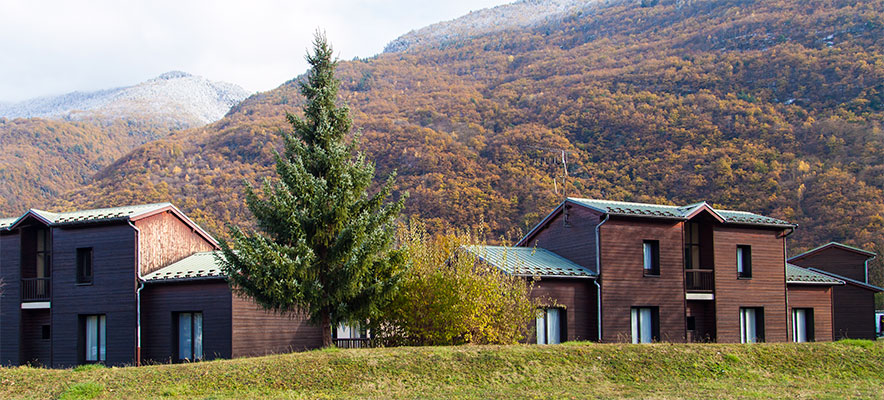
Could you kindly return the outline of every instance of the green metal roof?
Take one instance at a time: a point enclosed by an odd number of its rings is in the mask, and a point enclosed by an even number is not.
[[[879,287],[868,283],[856,280],[846,277],[827,271],[822,270],[817,268],[808,268],[811,270],[831,277],[836,278],[848,284],[851,284],[857,286],[877,292],[884,292],[884,288]]]
[[[209,251],[196,253],[179,261],[151,273],[144,277],[145,281],[151,282],[162,281],[187,280],[215,278],[224,278],[220,265],[217,261],[216,255],[221,256],[221,251]]]
[[[823,274],[812,271],[811,270],[787,263],[786,266],[786,277],[787,283],[808,284],[820,284],[843,285],[845,282]]]
[[[519,276],[560,277],[572,277],[595,278],[597,274],[590,270],[574,263],[548,250],[539,248],[491,246],[467,245],[462,248],[491,265],[509,274]]]
[[[158,210],[167,207],[172,207],[172,203],[157,203],[153,204],[136,205],[108,208],[92,209],[58,213],[35,209],[31,209],[23,215],[17,218],[0,220],[0,229],[5,229],[13,226],[19,221],[31,215],[43,220],[48,224],[53,226],[75,224],[86,222],[97,222],[115,220],[123,220],[138,215]]]
[[[608,214],[615,215],[673,219],[683,220],[701,207],[706,207],[723,219],[725,223],[762,225],[771,226],[794,227],[795,225],[785,221],[749,212],[730,210],[721,210],[715,209],[705,202],[696,203],[683,206],[664,205],[579,198],[567,198],[568,201]]]

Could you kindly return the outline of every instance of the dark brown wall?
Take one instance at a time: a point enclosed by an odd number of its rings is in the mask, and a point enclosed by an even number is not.
[[[672,342],[685,342],[685,295],[684,288],[682,223],[669,221],[652,222],[633,219],[617,219],[613,217],[601,227],[601,275],[603,318],[603,337],[605,342],[616,342],[629,341],[631,337],[631,306],[659,306],[659,323],[661,340]],[[658,240],[660,248],[660,277],[645,277],[643,271],[643,240]]]
[[[852,285],[848,284],[833,289],[834,327],[835,339],[850,338],[875,340],[874,301],[874,292]]]
[[[794,308],[813,308],[814,333],[814,341],[829,341],[833,340],[832,308],[832,287],[824,285],[807,285],[789,284],[788,289],[789,311],[789,326],[788,335],[790,342],[792,339],[792,314],[791,310]]]
[[[142,358],[146,363],[157,362],[163,363],[173,361],[177,345],[173,319],[176,312],[203,312],[203,351],[205,359],[224,358],[231,358],[232,341],[232,299],[231,292],[225,280],[196,280],[191,282],[174,283],[170,282],[158,283],[148,283],[142,293]]]
[[[267,354],[284,353],[300,350],[319,348],[322,344],[322,333],[321,328],[309,324],[304,316],[300,314],[292,315],[281,315],[263,310],[251,300],[234,295],[232,301],[233,322],[232,357],[258,356]]]
[[[20,321],[20,285],[21,279],[20,250],[21,240],[19,234],[15,232],[4,233],[0,231],[0,278],[6,283],[0,301],[0,340],[0,365],[19,365],[20,333],[21,328]]]
[[[808,268],[816,268],[859,281],[865,282],[865,262],[869,257],[854,252],[834,247],[830,247],[805,257],[798,258],[791,260],[793,264]]]
[[[136,281],[136,244],[135,231],[127,224],[89,226],[71,229],[53,228],[52,318],[53,356],[53,367],[68,367],[78,364],[82,350],[78,315],[106,314],[107,365],[119,365],[134,364],[136,343],[136,303],[135,299]],[[93,247],[93,285],[77,285],[76,280],[76,248]]]
[[[171,210],[139,220],[135,222],[141,233],[141,260],[142,274],[147,274],[191,255],[197,252],[213,250],[213,245],[206,240],[171,212]]]
[[[765,340],[769,342],[786,342],[789,328],[787,323],[784,242],[784,238],[778,238],[779,231],[745,227],[731,227],[718,225],[714,228],[715,264],[715,297],[717,321],[717,342],[740,342],[739,321],[739,307],[764,307]],[[752,279],[737,279],[736,252],[737,245],[751,245]]]
[[[22,310],[22,314],[21,321],[22,325],[21,332],[22,336],[21,341],[21,362],[32,365],[46,366],[50,366],[51,350],[51,339],[42,340],[42,325],[50,325],[50,310],[46,309],[40,309],[38,310]]]
[[[701,300],[686,301],[686,316],[693,316],[695,319],[695,331],[688,331],[688,340],[691,342],[706,342],[715,341],[716,335],[715,328],[716,328],[715,305],[715,301]]]
[[[523,245],[527,247],[540,247],[551,251],[577,264],[594,271],[596,266],[595,228],[600,221],[598,214],[583,207],[574,205],[570,211],[571,227],[564,227],[563,218],[561,213],[549,221],[546,227],[540,229]]]
[[[532,296],[544,300],[555,300],[557,304],[565,307],[566,323],[566,336],[563,340],[572,341],[597,340],[597,325],[596,288],[590,279],[553,279],[547,278],[540,281],[535,281]],[[536,343],[536,337],[530,337],[528,343]]]

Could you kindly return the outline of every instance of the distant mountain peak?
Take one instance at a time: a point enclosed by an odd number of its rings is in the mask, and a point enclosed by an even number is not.
[[[173,123],[181,127],[191,127],[211,123],[221,118],[235,105],[247,97],[249,93],[235,84],[213,81],[181,71],[174,70],[162,74],[157,77],[132,86],[88,92],[77,91],[58,96],[41,97],[17,103],[0,104],[0,116],[11,119],[36,117],[53,119],[84,120],[90,119],[109,120],[123,119],[128,120],[156,120]]]
[[[471,12],[461,17],[452,20],[436,23],[403,35],[389,43],[384,49],[384,53],[395,53],[430,47],[436,47],[446,43],[500,31],[530,27],[594,7],[601,1],[598,0],[520,0],[512,3]]]

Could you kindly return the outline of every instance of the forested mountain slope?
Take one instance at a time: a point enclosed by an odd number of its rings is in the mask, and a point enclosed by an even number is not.
[[[38,98],[13,104],[0,104],[0,215],[19,215],[29,208],[45,208],[61,194],[88,183],[94,174],[141,144],[167,136],[173,131],[201,126],[219,119],[234,105],[246,97],[247,93],[236,85],[211,80],[177,71],[173,71],[134,86],[90,92],[75,92],[60,96]]]
[[[342,62],[338,72],[343,81],[342,99],[351,105],[356,126],[363,131],[364,147],[382,175],[398,169],[398,190],[410,192],[406,213],[422,216],[436,226],[486,226],[495,237],[514,227],[526,230],[562,199],[562,194],[621,200],[685,204],[706,199],[718,207],[751,210],[795,222],[802,226],[788,239],[792,252],[835,240],[870,248],[882,240],[884,191],[884,12],[884,1],[733,0],[721,1],[662,1],[612,1],[530,28],[503,30],[469,39],[448,41],[414,51],[387,53],[369,59]],[[284,113],[300,111],[296,82],[288,82],[275,90],[248,98],[220,121],[142,146],[99,174],[94,183],[67,195],[59,207],[96,206],[135,202],[171,200],[216,233],[224,234],[223,223],[244,223],[249,217],[243,201],[243,182],[255,183],[272,174],[272,153],[281,146],[275,131],[286,127]],[[567,157],[568,178],[563,180],[562,149]]]

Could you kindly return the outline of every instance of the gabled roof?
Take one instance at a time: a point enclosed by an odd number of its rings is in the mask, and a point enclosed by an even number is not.
[[[815,254],[822,251],[833,248],[855,253],[864,256],[868,258],[872,258],[876,257],[876,254],[868,251],[851,246],[836,242],[830,242],[825,244],[790,258],[789,261],[804,258]]]
[[[590,270],[574,263],[548,250],[540,248],[489,246],[468,245],[461,248],[483,261],[511,275],[529,277],[558,277],[581,278],[594,278],[598,275]]]
[[[797,225],[781,220],[749,212],[730,210],[721,210],[715,209],[705,202],[696,203],[683,206],[662,205],[642,203],[576,198],[570,198],[566,200],[598,211],[603,213],[612,215],[686,220],[695,215],[702,209],[708,210],[712,215],[721,219],[723,223],[738,224],[745,224],[793,228]]]
[[[170,265],[162,268],[149,274],[144,277],[145,281],[150,282],[191,280],[202,279],[224,279],[225,275],[221,271],[220,265],[217,261],[216,256],[221,256],[221,251],[209,251],[196,253]]]
[[[97,223],[115,221],[136,221],[162,212],[169,211],[173,213],[213,245],[217,246],[217,241],[210,235],[170,203],[160,203],[136,205],[107,208],[91,209],[57,213],[34,209],[30,209],[23,216],[13,219],[0,219],[0,229],[11,230],[30,216],[38,219],[50,226],[65,226],[90,223]]]
[[[827,275],[812,271],[802,267],[786,263],[786,280],[788,284],[815,284],[838,285],[843,285],[845,282]]]
[[[843,281],[848,284],[860,287],[864,289],[870,290],[876,292],[884,292],[884,288],[873,285],[860,281],[849,278],[836,274],[816,268],[808,268],[809,270],[836,278]]]

